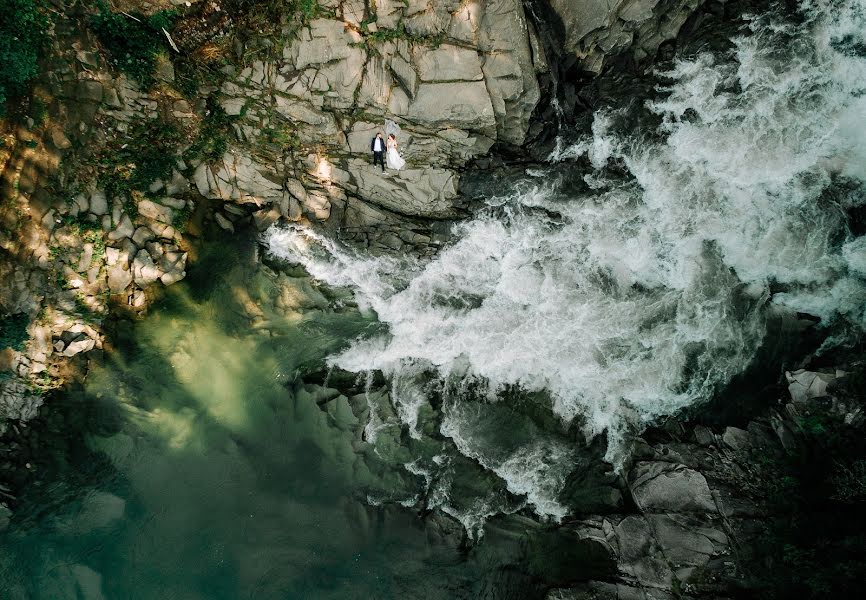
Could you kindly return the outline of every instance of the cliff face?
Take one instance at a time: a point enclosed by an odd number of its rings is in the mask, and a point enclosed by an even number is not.
[[[598,73],[603,69],[609,58],[623,54],[630,55],[638,64],[653,58],[663,42],[674,39],[689,16],[702,4],[704,0],[544,0],[561,20],[563,49],[574,56],[587,71]]]
[[[250,224],[261,230],[280,219],[323,227],[338,237],[377,252],[403,249],[432,254],[445,239],[432,224],[467,214],[459,191],[465,163],[498,147],[516,150],[525,144],[538,104],[551,90],[545,87],[551,66],[534,23],[519,0],[331,0],[276,3],[262,0],[110,2],[111,28],[99,28],[94,7],[58,0],[50,3],[49,47],[30,99],[1,122],[0,201],[0,308],[4,345],[0,359],[0,423],[32,418],[44,393],[83,369],[87,352],[103,347],[102,321],[111,310],[142,311],[160,288],[184,278],[190,243],[212,225],[229,231]],[[677,4],[676,18],[660,18],[670,2],[567,3],[554,0],[550,4],[565,24],[567,52],[574,52],[587,70],[599,69],[605,56],[633,47],[648,54],[659,40],[674,35],[694,2]],[[407,168],[383,174],[371,166],[370,141],[377,131],[396,133]],[[177,11],[171,34],[162,26],[164,9]],[[143,46],[153,49],[136,63],[129,55]]]
[[[529,121],[540,95],[536,75],[547,68],[532,29],[518,0],[495,0],[487,2],[380,2],[366,7],[364,1],[340,2],[324,2],[322,16],[310,21],[288,40],[288,28],[283,28],[283,39],[270,40],[280,51],[233,70],[220,90],[222,107],[235,121],[241,137],[216,164],[197,166],[194,177],[196,188],[204,197],[278,207],[272,218],[329,220],[356,241],[397,249],[406,241],[422,244],[431,240],[422,234],[412,234],[403,217],[452,218],[459,215],[459,168],[472,158],[486,153],[496,142],[518,146],[524,143]],[[396,132],[408,168],[383,174],[371,166],[370,142],[376,133]],[[290,136],[296,146],[290,157],[250,152],[273,130]]]

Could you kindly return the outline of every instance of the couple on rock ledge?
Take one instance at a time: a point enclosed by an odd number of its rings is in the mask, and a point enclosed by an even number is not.
[[[387,141],[382,138],[382,133],[378,132],[375,137],[371,140],[371,150],[373,154],[373,166],[380,165],[384,174],[386,163],[389,169],[400,170],[405,166],[406,162],[400,155],[397,149],[397,144],[396,137],[393,133],[388,135]]]

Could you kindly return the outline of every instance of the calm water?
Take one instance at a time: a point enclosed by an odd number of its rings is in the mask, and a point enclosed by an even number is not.
[[[539,571],[561,577],[545,554],[567,541],[574,561],[575,543],[516,515],[490,523],[482,545],[462,548],[463,527],[438,515],[423,515],[397,504],[370,506],[366,497],[411,488],[415,479],[404,469],[391,469],[364,447],[350,410],[325,410],[316,403],[315,388],[304,389],[298,374],[323,368],[323,358],[374,325],[332,293],[325,297],[304,278],[279,277],[255,264],[255,248],[217,246],[195,266],[188,281],[175,286],[144,321],[119,330],[116,349],[89,375],[84,389],[60,399],[72,412],[86,414],[82,427],[64,432],[80,450],[46,461],[40,483],[27,491],[12,527],[5,533],[0,561],[0,597],[45,599],[368,598],[530,597],[540,592]]]

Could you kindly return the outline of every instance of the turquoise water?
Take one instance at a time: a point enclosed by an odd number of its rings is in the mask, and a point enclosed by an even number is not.
[[[255,245],[216,245],[196,263],[188,280],[171,288],[143,321],[118,325],[113,347],[82,386],[53,402],[59,433],[67,443],[38,466],[36,482],[25,491],[11,528],[4,534],[0,573],[0,598],[43,599],[378,598],[532,597],[542,593],[545,579],[571,579],[581,568],[599,569],[597,561],[575,559],[582,546],[524,516],[499,517],[488,524],[482,543],[468,545],[461,525],[443,515],[390,502],[372,506],[367,497],[409,497],[421,487],[415,476],[380,459],[363,440],[363,427],[344,396],[324,401],[337,392],[304,383],[304,377],[321,379],[325,356],[378,325],[360,313],[343,293],[317,288],[307,277],[278,274],[258,264]],[[569,571],[557,574],[556,562],[545,555],[566,541]]]

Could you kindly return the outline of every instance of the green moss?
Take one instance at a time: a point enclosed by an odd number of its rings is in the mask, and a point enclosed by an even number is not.
[[[0,0],[0,116],[4,115],[7,98],[24,92],[28,83],[38,72],[38,60],[47,40],[46,33],[48,22],[42,0]]]
[[[185,205],[182,209],[175,211],[175,213],[172,221],[172,225],[176,230],[181,232],[185,231],[188,222],[193,212],[191,208]]]
[[[109,53],[112,64],[125,73],[147,87],[153,84],[158,56],[169,47],[163,30],[171,31],[176,15],[175,11],[160,11],[148,17],[138,13],[124,14],[111,12],[105,0],[97,0],[99,12],[91,17],[91,26],[99,39]]]
[[[11,348],[17,351],[23,350],[25,343],[29,337],[27,331],[30,321],[29,317],[26,314],[20,313],[19,314],[9,315],[0,319],[0,349]]]
[[[364,42],[368,46],[391,41],[400,40],[404,40],[412,44],[426,45],[434,47],[437,47],[445,41],[446,37],[444,33],[440,33],[432,36],[415,34],[411,33],[406,30],[404,22],[401,20],[395,28],[379,28],[374,32],[370,32],[368,28],[369,22],[362,22],[362,30],[364,34]]]

